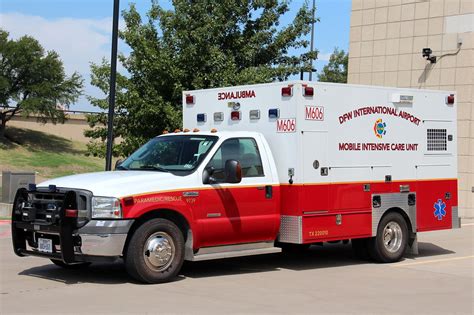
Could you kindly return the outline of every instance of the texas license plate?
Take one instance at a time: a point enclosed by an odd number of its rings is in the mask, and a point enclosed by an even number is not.
[[[51,253],[52,253],[53,244],[51,239],[39,238],[38,239],[38,250],[42,252]]]

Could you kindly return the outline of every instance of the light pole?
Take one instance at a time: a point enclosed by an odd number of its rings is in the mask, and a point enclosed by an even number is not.
[[[111,60],[111,65],[109,93],[109,101],[107,139],[106,165],[105,170],[110,172],[112,165],[113,136],[113,124],[115,103],[116,81],[117,56],[118,34],[119,7],[119,0],[114,0],[113,13],[112,39]]]
[[[313,0],[312,13],[312,22],[311,37],[310,46],[310,50],[311,54],[313,52],[314,42],[314,35],[315,17],[315,0]],[[310,61],[310,68],[309,77],[309,81],[312,81],[313,65],[313,59],[311,56]]]

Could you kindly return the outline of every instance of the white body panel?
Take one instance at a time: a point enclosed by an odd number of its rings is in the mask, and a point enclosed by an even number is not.
[[[295,168],[294,183],[350,182],[359,181],[383,181],[388,174],[395,180],[413,180],[457,177],[456,103],[450,105],[446,104],[446,97],[455,92],[449,91],[437,91],[295,81],[268,84],[190,91],[183,93],[183,128],[207,130],[215,128],[219,131],[238,131],[245,130],[261,132],[269,142],[275,160],[281,184],[289,181],[288,169]],[[446,151],[427,151],[427,129],[446,129]],[[268,109],[280,109],[280,119],[296,119],[296,127],[294,132],[277,132],[277,119],[269,118]],[[240,103],[241,121],[231,121],[232,103]],[[318,111],[314,116],[317,120],[305,119],[307,105],[324,112],[323,118]],[[385,125],[385,134],[378,138],[374,130],[374,125],[379,118]],[[302,90],[305,84],[314,88],[314,96],[304,97]],[[282,97],[281,89],[292,84],[292,97]],[[381,107],[382,113],[363,113],[365,107]],[[250,120],[249,114],[251,110],[260,110],[260,120]],[[213,121],[215,112],[223,112],[224,120],[220,122]],[[316,159],[321,166],[316,170],[302,164],[313,163]],[[328,177],[320,175],[320,167],[328,167],[329,171]],[[197,122],[197,114],[206,114],[206,122]],[[194,104],[186,104],[186,95],[193,95]],[[412,98],[412,102],[400,102],[400,96]],[[320,134],[309,138],[302,135],[309,132]],[[340,145],[347,146],[351,150],[341,150]],[[362,115],[355,117],[355,110]]]

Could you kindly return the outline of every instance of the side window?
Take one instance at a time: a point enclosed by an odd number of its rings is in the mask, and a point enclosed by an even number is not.
[[[207,167],[213,167],[214,169],[213,177],[219,181],[225,178],[224,172],[225,162],[231,159],[239,161],[242,168],[242,177],[257,177],[264,176],[263,168],[260,155],[256,141],[252,138],[236,138],[234,139],[229,139],[223,142],[221,146],[210,161]]]

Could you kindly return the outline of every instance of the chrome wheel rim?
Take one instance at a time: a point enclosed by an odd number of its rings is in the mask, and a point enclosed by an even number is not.
[[[175,247],[174,242],[171,236],[164,232],[156,232],[151,235],[147,240],[145,244],[143,253],[145,262],[148,267],[154,271],[160,272],[167,269],[171,264],[175,256]]]
[[[386,250],[391,253],[396,253],[400,248],[402,244],[402,230],[400,226],[397,222],[392,221],[388,223],[387,223],[383,231],[383,243]]]

